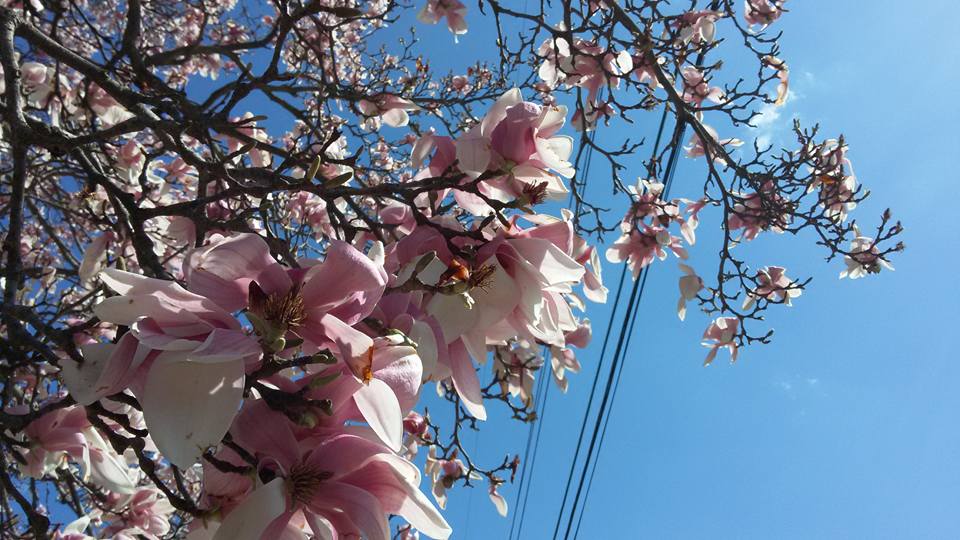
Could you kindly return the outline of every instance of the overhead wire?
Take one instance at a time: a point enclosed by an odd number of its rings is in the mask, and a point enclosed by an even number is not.
[[[607,430],[616,400],[616,396],[623,370],[624,363],[620,363],[616,376],[611,397],[610,408],[604,419],[597,450],[597,457],[594,461],[590,471],[584,496],[584,506],[579,515],[573,537],[577,539],[586,509],[586,501],[588,500],[599,461],[600,453],[603,447]],[[673,177],[676,171],[676,163],[679,153],[679,148],[685,129],[685,123],[680,122],[675,130],[671,155],[668,161],[664,186],[663,200],[669,200]],[[634,327],[638,318],[634,316],[627,331],[627,337],[623,353],[625,357],[629,349],[631,340],[634,335]],[[647,279],[650,272],[650,266],[643,269],[639,293],[638,303],[644,292]]]
[[[577,469],[577,465],[582,448],[587,425],[600,378],[600,374],[606,353],[618,308],[620,304],[621,294],[627,271],[627,264],[622,269],[613,306],[607,326],[591,390],[585,410],[573,459],[571,464],[553,534],[553,538],[557,538],[572,484],[573,477]],[[668,114],[667,108],[665,108],[658,127],[654,146],[651,153],[651,159],[655,159],[661,142]],[[636,294],[638,282],[635,282],[624,318],[625,322],[629,320],[632,310],[633,298]],[[589,461],[585,461],[584,466],[585,471]],[[611,376],[613,373],[613,365],[611,365]],[[603,409],[602,404],[598,416]],[[583,488],[579,485],[578,491]]]

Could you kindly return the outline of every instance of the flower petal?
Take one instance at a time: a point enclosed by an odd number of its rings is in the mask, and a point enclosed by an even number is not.
[[[284,515],[287,507],[285,481],[279,477],[258,488],[228,515],[214,535],[213,540],[260,540],[263,533],[272,522]]]
[[[173,463],[182,468],[190,468],[209,446],[218,444],[226,433],[241,404],[244,378],[244,363],[240,361],[213,363],[192,362],[185,354],[173,355],[169,354],[157,357],[149,372],[141,401],[145,420],[160,452]]]
[[[361,387],[353,396],[358,409],[378,437],[393,450],[398,451],[402,447],[403,429],[403,415],[397,398],[390,386],[379,379],[373,377],[369,382]]]

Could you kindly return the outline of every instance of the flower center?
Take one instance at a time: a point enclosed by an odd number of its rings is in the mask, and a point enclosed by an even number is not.
[[[249,300],[250,310],[259,315],[265,320],[281,328],[285,331],[301,326],[306,318],[304,302],[300,292],[300,286],[296,285],[292,287],[285,293],[266,294],[256,282],[251,282],[249,292]]]
[[[309,467],[303,464],[298,464],[291,469],[288,479],[288,483],[290,491],[294,500],[302,504],[307,504],[313,497],[318,487],[325,481],[332,477],[332,473]]]

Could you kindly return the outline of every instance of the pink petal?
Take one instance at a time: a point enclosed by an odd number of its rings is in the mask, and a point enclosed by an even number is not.
[[[384,291],[387,281],[386,271],[351,245],[338,240],[331,240],[325,260],[309,270],[304,280],[302,295],[305,303],[319,311],[333,314],[349,325],[355,324],[371,313]]]
[[[382,441],[395,451],[399,451],[402,445],[403,431],[403,414],[393,390],[384,382],[377,378],[373,378],[359,389],[353,396],[357,407],[361,414],[373,430]]]
[[[463,401],[464,406],[471,415],[480,420],[486,420],[486,413],[483,403],[479,380],[462,341],[458,341],[450,344],[449,351],[449,361],[454,388]]]

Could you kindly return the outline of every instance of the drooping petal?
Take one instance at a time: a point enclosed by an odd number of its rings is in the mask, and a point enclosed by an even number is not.
[[[369,315],[382,295],[387,283],[387,274],[383,267],[349,244],[338,240],[331,240],[326,256],[323,262],[310,269],[305,277],[302,296],[306,305],[323,312],[333,314],[350,326]]]
[[[422,362],[422,378],[429,378],[436,368],[439,356],[438,346],[434,332],[429,325],[421,321],[415,321],[412,326],[409,335],[410,339],[417,343],[416,351]]]
[[[277,478],[258,488],[228,515],[214,535],[213,540],[260,540],[264,532],[271,523],[287,514],[286,487],[283,478]]]
[[[491,158],[491,150],[489,138],[482,135],[478,127],[475,127],[468,132],[456,140],[456,155],[459,169],[468,176],[472,178],[476,178],[486,171]]]
[[[385,512],[401,516],[420,532],[432,538],[443,539],[450,537],[452,529],[442,516],[419,489],[420,478],[418,469],[409,462],[398,456],[386,454],[382,454],[373,459],[360,469],[341,479],[342,482],[359,486],[374,495],[381,503]]]
[[[78,275],[80,282],[86,284],[90,282],[98,271],[102,266],[106,258],[106,251],[109,244],[113,239],[114,236],[112,232],[108,231],[95,238],[85,250],[81,264],[78,270]]]
[[[103,343],[91,343],[80,346],[84,361],[81,365],[65,359],[61,365],[61,379],[74,400],[81,405],[88,406],[105,395],[97,390],[97,384],[107,364],[114,349],[118,345]]]
[[[208,447],[218,444],[228,430],[239,409],[242,399],[244,375],[244,363],[240,361],[213,363],[194,362],[181,353],[177,355],[167,353],[170,357],[158,356],[149,372],[141,401],[144,413],[144,419],[160,452],[173,463],[182,468],[190,468]]]
[[[565,253],[552,243],[544,240],[532,238],[518,238],[510,241],[511,245],[518,251],[520,255],[538,269],[549,285],[557,285],[563,283],[575,283],[580,281],[585,273],[584,267]]]
[[[486,420],[486,412],[483,403],[479,380],[462,341],[458,340],[450,345],[449,352],[449,361],[454,387],[464,404],[467,410],[471,415],[480,420]]]
[[[336,348],[340,358],[350,366],[357,375],[362,373],[362,363],[370,361],[369,354],[373,346],[373,339],[334,316],[327,314],[317,317],[312,314],[307,318],[307,324],[299,330],[305,339],[321,349],[331,345]]]
[[[395,451],[399,451],[402,445],[403,431],[403,414],[396,396],[388,384],[376,378],[372,378],[368,383],[362,386],[353,396],[357,407],[361,414],[373,430],[382,441]]]
[[[323,483],[316,489],[312,498],[307,504],[308,509],[323,516],[331,510],[339,510],[355,525],[364,538],[371,540],[390,540],[390,531],[385,512],[376,498],[366,491],[354,486],[337,482]]]
[[[256,456],[267,455],[275,459],[285,472],[289,472],[290,468],[300,460],[299,446],[292,430],[288,419],[282,414],[274,411],[262,400],[248,400],[234,422],[231,432],[237,443]]]

